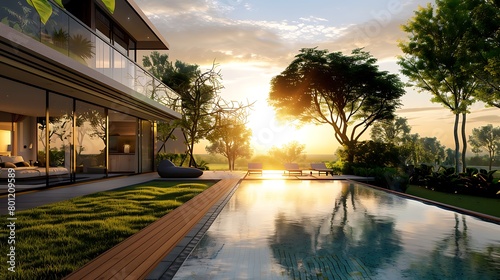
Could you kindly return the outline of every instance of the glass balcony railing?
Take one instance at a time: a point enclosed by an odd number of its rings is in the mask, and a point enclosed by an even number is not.
[[[2,1],[0,8],[0,22],[52,48],[82,64],[87,66],[117,81],[131,89],[180,113],[180,99],[178,94],[109,43],[104,40],[89,28],[63,9],[49,1],[54,11],[46,24],[42,24],[39,16],[33,7],[29,6],[26,1],[10,1]]]

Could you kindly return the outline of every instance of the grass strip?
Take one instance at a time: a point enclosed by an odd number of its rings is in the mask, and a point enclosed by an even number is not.
[[[4,227],[0,229],[1,239],[0,244],[1,260],[0,279],[59,279],[84,265],[99,255],[168,213],[215,183],[215,181],[178,182],[170,181],[152,181],[150,182],[84,196],[27,210],[16,212],[16,219],[15,244],[16,264],[15,273],[10,272],[6,269],[7,265],[7,253],[12,245],[8,244],[7,240],[8,228]],[[2,219],[6,222],[6,215]]]
[[[466,195],[458,194],[445,193],[431,190],[418,186],[410,185],[406,192],[408,194],[423,198],[442,203],[465,209],[489,215],[494,216],[500,218],[500,199],[496,198],[490,198]]]

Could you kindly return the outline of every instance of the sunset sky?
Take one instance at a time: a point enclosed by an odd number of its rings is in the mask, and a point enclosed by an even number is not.
[[[169,42],[170,50],[166,52],[171,61],[179,60],[200,66],[202,70],[208,69],[215,60],[222,75],[224,88],[220,93],[224,100],[255,103],[249,124],[253,131],[253,143],[256,154],[264,153],[272,146],[278,146],[294,140],[306,145],[306,154],[333,154],[339,146],[333,135],[333,129],[329,126],[306,125],[298,129],[292,124],[281,125],[274,120],[274,112],[267,104],[270,80],[286,68],[301,48],[316,47],[334,52],[341,51],[348,55],[355,48],[363,47],[379,60],[380,69],[399,74],[402,80],[407,81],[399,72],[396,57],[402,54],[397,43],[407,37],[399,27],[408,21],[419,6],[425,6],[430,0],[359,0],[343,1],[321,0],[299,1],[269,0],[265,1],[223,0],[218,1],[204,0],[137,0],[135,1]],[[396,112],[397,116],[407,118],[413,133],[417,133],[422,137],[437,137],[443,145],[453,149],[453,116],[450,111],[430,102],[430,93],[418,93],[415,89],[407,88],[407,94],[402,98],[403,106]],[[483,104],[475,104],[468,117],[467,128],[470,134],[472,128],[491,123],[495,126],[500,126],[500,112],[498,108],[485,108]],[[204,149],[205,143],[201,143],[195,149],[195,153],[206,153]]]

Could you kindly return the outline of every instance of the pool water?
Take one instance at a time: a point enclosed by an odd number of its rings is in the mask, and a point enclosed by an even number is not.
[[[500,279],[500,225],[444,209],[350,182],[342,181],[244,180],[188,258],[177,272],[173,279]]]

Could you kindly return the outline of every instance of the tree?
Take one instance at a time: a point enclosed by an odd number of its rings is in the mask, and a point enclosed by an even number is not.
[[[446,156],[445,153],[445,147],[440,143],[436,137],[424,137],[419,139],[420,144],[422,148],[421,151],[420,159],[422,163],[426,163],[440,165],[444,161]]]
[[[168,60],[168,55],[154,52],[149,56],[143,57],[143,65],[152,73],[164,83],[178,93],[180,99],[182,119],[174,123],[182,129],[186,142],[187,152],[190,156],[189,162],[189,166],[198,166],[193,155],[194,145],[211,133],[217,126],[216,117],[222,112],[230,109],[234,112],[251,107],[254,104],[246,104],[235,102],[228,102],[222,99],[217,93],[224,87],[221,83],[222,76],[219,71],[215,71],[218,65],[214,63],[211,68],[202,73],[198,65],[185,63],[180,61],[173,63]],[[170,101],[171,107],[175,107],[179,100],[173,97]]]
[[[333,128],[336,140],[347,149],[348,157],[348,162],[353,163],[355,146],[361,136],[376,120],[393,119],[395,110],[400,104],[400,97],[404,94],[403,85],[397,76],[384,71],[379,71],[376,59],[367,52],[357,49],[353,50],[351,55],[347,56],[339,52],[330,53],[326,50],[318,50],[314,48],[303,48],[288,67],[280,74],[272,79],[269,97],[269,103],[275,108],[278,116],[282,118],[297,119],[303,123],[328,124]]]
[[[396,117],[395,119],[387,120],[382,120],[375,123],[372,128],[371,133],[371,139],[377,143],[389,144],[393,147],[390,148],[397,150],[397,156],[399,160],[399,163],[403,163],[406,164],[413,153],[412,149],[412,145],[407,145],[411,139],[410,132],[411,128],[408,124],[406,118]],[[389,153],[384,153],[383,156],[392,155]],[[379,159],[383,161],[387,159]],[[375,148],[379,146],[374,145]]]
[[[472,129],[472,135],[469,136],[469,142],[473,149],[472,151],[476,153],[480,153],[484,150],[481,148],[486,148],[488,153],[489,161],[489,170],[491,170],[493,162],[495,158],[497,153],[500,149],[500,127],[496,127],[494,128],[492,124],[488,124],[488,125]]]
[[[305,149],[305,145],[300,143],[296,141],[292,141],[284,145],[280,148],[274,146],[269,150],[269,154],[274,158],[281,162],[282,164],[287,163],[291,163],[300,161],[304,159],[305,155],[303,153]]]
[[[215,71],[215,63],[211,68],[205,72],[197,71],[187,90],[179,92],[181,96],[182,108],[182,118],[180,122],[187,143],[188,151],[190,155],[189,166],[197,166],[193,155],[194,145],[210,133],[214,126],[215,121],[214,116],[216,109],[216,105],[219,98],[217,93],[223,87],[220,83],[221,78],[220,73]]]
[[[250,141],[252,133],[250,129],[246,127],[246,119],[247,115],[246,111],[236,112],[237,113],[231,112],[227,113],[218,118],[216,127],[210,133],[207,137],[211,144],[205,148],[208,153],[215,154],[220,154],[227,158],[230,172],[234,170],[235,161],[239,158],[250,158],[253,152],[250,146]]]
[[[388,143],[372,141],[362,141],[357,143],[355,160],[354,161],[355,163],[362,164],[368,167],[396,167],[400,164],[399,153],[399,149],[392,143]]]
[[[442,165],[447,166],[453,166],[455,162],[454,150],[450,148],[447,148],[445,151],[445,159],[442,164]]]
[[[178,126],[178,123],[175,121],[158,121],[157,124],[157,133],[156,140],[161,142],[162,143],[157,152],[158,154],[163,148],[164,152],[166,147],[165,147],[167,142],[169,139],[176,140],[176,138],[173,134],[175,130]]]
[[[371,133],[371,139],[376,142],[389,143],[397,146],[401,145],[405,138],[407,138],[412,128],[408,124],[406,118],[396,117],[395,119],[389,120],[382,120],[375,123],[372,128]]]
[[[153,74],[168,86],[178,93],[181,103],[182,119],[176,123],[182,128],[187,147],[187,152],[190,156],[189,162],[189,166],[197,166],[193,155],[194,145],[206,136],[214,128],[214,111],[219,99],[218,92],[222,87],[220,82],[221,76],[219,72],[215,71],[216,65],[213,63],[212,68],[202,73],[198,65],[189,64],[179,61],[173,63],[168,61],[168,55],[159,53],[155,51],[149,56],[143,57],[143,65]],[[177,103],[179,100],[171,100],[172,103]]]
[[[476,5],[471,14],[473,32],[470,32],[471,40],[474,44],[471,48],[471,56],[475,59],[473,64],[475,76],[479,78],[483,84],[480,91],[477,93],[476,97],[491,106],[500,107],[500,31],[500,5],[499,1],[488,0],[482,1]]]
[[[403,146],[405,150],[409,151],[406,160],[407,163],[411,163],[414,165],[425,163],[426,164],[439,164],[443,163],[446,158],[445,147],[438,141],[436,137],[425,137],[421,138],[418,134],[412,134],[404,140]]]
[[[466,122],[466,116],[469,107],[474,101],[472,97],[479,85],[477,78],[473,75],[472,62],[469,49],[471,44],[470,37],[472,24],[470,14],[476,0],[465,1],[461,0],[436,0],[436,9],[430,4],[416,11],[413,19],[403,26],[403,30],[409,34],[408,41],[398,44],[404,53],[398,62],[402,69],[402,73],[407,76],[414,85],[424,91],[430,92],[433,96],[432,101],[439,103],[451,110],[455,117],[454,131],[456,172],[458,172],[459,155],[460,146],[458,133],[460,115],[462,115],[462,123],[461,130],[463,146],[462,153],[463,170],[465,171],[465,155],[467,150],[465,130]]]

